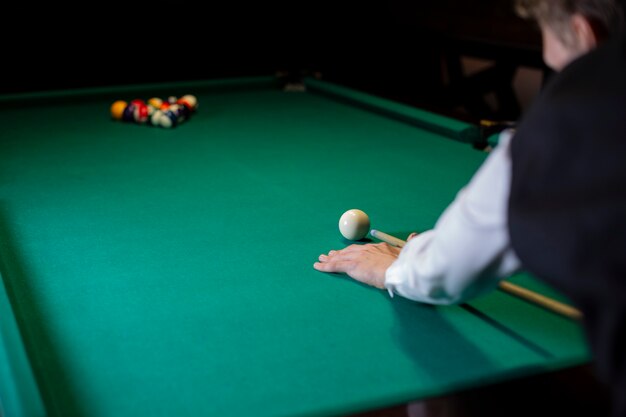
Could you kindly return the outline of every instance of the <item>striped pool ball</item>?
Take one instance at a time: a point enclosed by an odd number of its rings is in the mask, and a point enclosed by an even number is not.
[[[143,102],[136,105],[134,111],[134,121],[138,123],[144,123],[147,121],[148,117],[148,106],[144,103]]]
[[[191,115],[191,111],[187,106],[183,105],[181,105],[179,111],[184,119],[188,119]]]
[[[187,116],[186,109],[184,105],[174,104],[170,106],[169,110],[173,112],[177,118],[177,123],[181,123],[185,120]]]
[[[155,97],[153,97],[148,100],[148,104],[158,109],[161,105],[163,102],[163,100],[159,98]]]
[[[159,123],[161,127],[166,128],[171,128],[176,126],[177,124],[177,118],[175,114],[175,113],[170,110],[167,110],[163,112],[163,114],[159,119]]]
[[[189,107],[191,111],[195,111],[196,110],[198,106],[198,102],[197,98],[193,95],[188,95],[181,96],[180,100],[184,103]]]
[[[153,115],[157,110],[157,108],[156,108],[150,104],[148,104],[147,107],[147,115],[146,124],[150,125],[151,126],[153,125],[152,121],[152,117]]]
[[[160,126],[160,120],[163,116],[163,112],[161,110],[157,109],[150,115],[150,116],[148,120],[148,124],[152,126]]]
[[[145,106],[146,104],[143,100],[139,99],[134,99],[129,103],[135,106],[135,108],[142,106]]]

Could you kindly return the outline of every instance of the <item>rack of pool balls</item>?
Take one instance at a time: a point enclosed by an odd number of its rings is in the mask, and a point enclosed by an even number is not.
[[[165,128],[172,128],[189,119],[191,114],[195,112],[198,106],[198,102],[196,97],[192,95],[185,95],[179,98],[171,96],[166,100],[154,97],[145,102],[140,99],[133,100],[129,103],[122,100],[115,101],[111,106],[110,110],[112,119],[141,124],[146,124],[152,126],[159,126]]]

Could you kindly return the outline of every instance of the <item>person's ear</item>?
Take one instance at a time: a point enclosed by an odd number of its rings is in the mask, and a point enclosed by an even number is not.
[[[592,25],[588,19],[577,12],[576,14],[572,15],[570,21],[573,34],[580,52],[584,53],[590,51],[598,46],[598,38],[594,30]]]

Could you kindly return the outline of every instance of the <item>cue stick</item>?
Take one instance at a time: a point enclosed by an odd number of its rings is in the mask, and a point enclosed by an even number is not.
[[[499,286],[501,290],[524,300],[540,306],[563,316],[579,321],[582,317],[581,311],[567,304],[555,300],[507,281],[500,281]],[[380,231],[372,229],[370,235],[393,246],[402,248],[406,243],[405,241]]]

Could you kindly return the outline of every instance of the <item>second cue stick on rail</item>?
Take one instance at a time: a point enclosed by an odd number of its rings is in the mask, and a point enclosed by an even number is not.
[[[575,320],[581,320],[582,314],[578,309],[545,296],[512,283],[506,281],[502,281],[498,284],[500,289],[510,294],[540,306],[556,313]],[[402,247],[407,243],[405,241],[383,232],[372,229],[370,235],[393,246]]]

